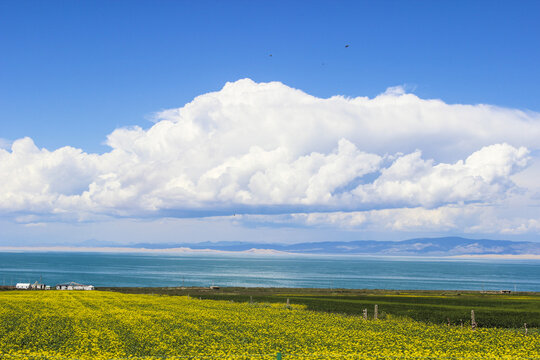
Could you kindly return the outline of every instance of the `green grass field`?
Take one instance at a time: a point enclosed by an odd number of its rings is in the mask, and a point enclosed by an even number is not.
[[[408,317],[418,321],[440,324],[460,325],[470,326],[471,310],[475,311],[476,321],[479,327],[524,328],[525,322],[530,329],[540,327],[540,293],[490,294],[475,292],[445,291],[396,291],[374,290],[316,289],[239,288],[222,288],[216,291],[204,288],[101,288],[105,290],[126,293],[148,293],[181,296],[189,295],[193,297],[204,299],[229,300],[236,302],[248,302],[252,299],[256,302],[284,303],[288,297],[291,303],[305,305],[310,310],[359,315],[367,307],[369,316],[373,316],[374,304],[378,305],[380,316],[390,315]]]

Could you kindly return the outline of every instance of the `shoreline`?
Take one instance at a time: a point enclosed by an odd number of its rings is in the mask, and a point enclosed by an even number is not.
[[[265,295],[293,296],[298,295],[322,295],[329,294],[346,296],[349,295],[379,295],[383,296],[387,295],[412,296],[417,295],[438,297],[442,295],[446,296],[467,295],[497,295],[513,297],[527,295],[540,296],[540,291],[517,291],[503,292],[499,290],[446,289],[409,289],[359,288],[328,288],[306,287],[275,287],[253,286],[217,286],[213,288],[209,286],[96,286],[93,291],[108,291],[138,294],[172,294],[176,295],[184,293],[187,295],[237,295],[241,294],[246,295],[252,295],[254,294]],[[16,289],[11,285],[0,285],[0,291],[19,291],[32,292],[67,291],[53,288],[49,290],[23,289]],[[85,290],[70,290],[77,292]]]
[[[449,255],[426,255],[388,254],[323,254],[301,253],[294,253],[270,249],[265,249],[253,248],[248,250],[238,251],[232,251],[208,249],[194,249],[186,247],[177,248],[155,249],[142,248],[120,247],[85,247],[63,246],[41,246],[37,247],[7,246],[0,246],[0,252],[63,252],[96,253],[135,253],[158,254],[210,254],[239,255],[263,255],[286,256],[319,256],[323,257],[327,256],[338,257],[371,257],[425,259],[433,258],[463,260],[540,260],[540,254],[471,254]]]
[[[23,247],[8,246],[4,247],[0,247],[0,252],[73,252],[96,253],[152,253],[175,254],[230,254],[256,254],[279,255],[304,255],[269,249],[251,249],[243,251],[231,251],[208,249],[193,249],[184,247],[180,248],[153,249],[143,248],[117,247],[81,247],[59,246],[54,246],[48,247],[44,246],[36,247]]]

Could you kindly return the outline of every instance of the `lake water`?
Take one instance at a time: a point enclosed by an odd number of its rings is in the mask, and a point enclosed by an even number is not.
[[[17,282],[33,282],[41,278],[48,285],[73,281],[96,286],[205,286],[211,285],[253,287],[291,287],[385,289],[419,289],[496,290],[505,289],[521,291],[540,291],[540,260],[468,260],[371,257],[315,256],[281,256],[194,254],[189,255],[105,253],[5,252],[0,254],[0,284],[13,284]]]

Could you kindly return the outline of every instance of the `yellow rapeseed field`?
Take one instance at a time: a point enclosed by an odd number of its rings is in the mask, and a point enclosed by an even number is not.
[[[282,354],[282,359],[353,359],[376,358],[529,358],[540,357],[540,333],[526,335],[517,331],[502,329],[472,329],[425,324],[406,319],[364,320],[359,317],[308,311],[296,306],[238,303],[196,299],[185,297],[145,295],[130,295],[106,292],[40,291],[11,291],[0,294],[0,358],[11,359],[31,358],[36,359],[103,359],[140,358],[275,359],[278,352]]]

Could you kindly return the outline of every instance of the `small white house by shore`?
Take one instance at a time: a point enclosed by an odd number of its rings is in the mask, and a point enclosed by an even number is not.
[[[33,283],[17,283],[16,282],[15,289],[20,290],[50,290],[50,286],[44,284],[40,278],[40,281],[36,281]]]
[[[94,286],[92,285],[86,285],[80,284],[73,282],[68,282],[70,283],[60,284],[56,285],[56,290],[94,290]]]
[[[40,284],[37,280],[36,282],[30,285],[30,288],[34,290],[49,290],[50,288],[51,287],[41,283]]]

